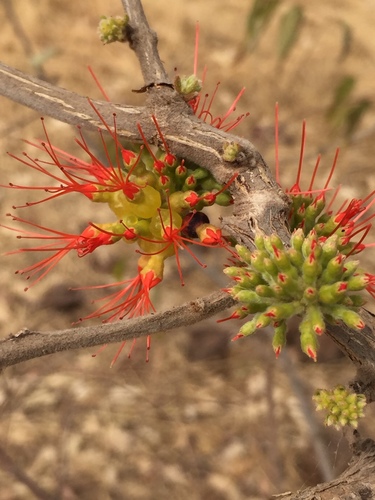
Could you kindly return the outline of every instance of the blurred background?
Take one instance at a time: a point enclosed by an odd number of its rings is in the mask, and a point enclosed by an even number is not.
[[[354,377],[354,369],[329,340],[323,337],[317,365],[299,352],[297,325],[290,325],[289,346],[276,362],[270,343],[270,333],[265,331],[231,344],[230,338],[237,333],[240,322],[216,323],[216,318],[193,327],[153,337],[150,363],[145,363],[145,341],[140,339],[129,360],[126,349],[113,368],[109,368],[117,346],[110,346],[94,358],[95,350],[56,354],[6,369],[0,376],[0,470],[1,499],[20,500],[36,497],[43,498],[67,500],[90,499],[263,500],[276,493],[300,488],[333,478],[344,469],[351,454],[340,432],[325,428],[310,399],[315,390],[347,382]],[[332,163],[336,147],[341,149],[333,184],[342,184],[341,199],[367,196],[374,186],[375,118],[373,87],[375,76],[375,47],[374,43],[375,1],[340,0],[307,2],[294,0],[174,0],[143,1],[150,24],[158,32],[160,54],[170,74],[192,74],[196,23],[200,22],[199,71],[207,67],[204,90],[212,93],[218,81],[220,86],[213,108],[217,114],[225,113],[243,86],[247,89],[237,108],[239,114],[251,112],[235,131],[253,142],[273,170],[274,166],[274,102],[279,103],[281,181],[286,188],[294,182],[298,163],[302,120],[307,120],[307,141],[304,165],[305,187],[319,153],[323,153],[321,180]],[[125,44],[102,46],[96,32],[100,16],[122,14],[121,1],[1,0],[0,59],[7,64],[78,93],[98,99],[102,97],[87,68],[90,64],[112,101],[127,104],[143,104],[144,95],[130,92],[144,85],[136,58]],[[46,330],[64,329],[93,310],[91,291],[71,292],[68,288],[110,283],[135,274],[135,259],[128,247],[105,247],[79,261],[73,254],[65,257],[47,277],[24,294],[25,283],[13,272],[41,259],[36,254],[3,255],[19,246],[14,233],[1,228],[0,293],[0,328],[2,338],[23,328]],[[17,155],[33,150],[21,140],[43,138],[39,114],[0,97],[0,183],[40,184],[33,171],[6,155],[7,151]],[[185,287],[176,286],[178,278],[172,258],[164,282],[153,297],[158,311],[227,285],[221,270],[227,256],[203,250],[198,256],[209,265],[204,271],[188,257],[183,259]],[[104,208],[75,196],[16,211],[18,216],[61,231],[78,233],[90,222],[109,220]],[[46,117],[45,121],[52,143],[74,155],[83,155],[74,141],[78,131]],[[9,224],[5,214],[13,207],[35,199],[29,191],[0,189],[1,224]],[[375,411],[369,407],[360,431],[373,438]],[[95,134],[87,134],[87,139],[94,149],[100,144]],[[374,273],[371,260],[363,263]]]

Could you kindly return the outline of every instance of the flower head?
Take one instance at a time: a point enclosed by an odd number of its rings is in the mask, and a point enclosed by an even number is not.
[[[324,333],[329,323],[343,322],[354,330],[362,330],[365,325],[359,314],[365,300],[359,292],[366,290],[373,296],[375,288],[375,276],[361,269],[358,261],[350,260],[351,256],[359,254],[374,244],[365,244],[365,239],[371,228],[371,221],[374,215],[367,215],[375,202],[375,191],[362,200],[356,199],[347,201],[336,212],[331,208],[338,191],[334,191],[331,201],[327,204],[327,194],[337,161],[338,151],[335,156],[331,170],[321,189],[313,189],[320,162],[320,157],[315,166],[308,190],[303,191],[300,185],[305,139],[305,123],[302,135],[301,155],[296,181],[288,192],[292,201],[289,217],[291,235],[290,246],[286,246],[277,235],[265,236],[261,234],[256,235],[254,252],[237,245],[239,263],[223,270],[236,284],[227,291],[242,305],[229,317],[241,319],[249,315],[254,317],[243,325],[235,339],[251,334],[261,327],[272,326],[274,330],[273,347],[277,357],[286,343],[287,319],[298,315],[301,319],[299,327],[302,351],[315,361],[317,357],[318,337]]]
[[[140,126],[139,130],[145,144],[132,150],[124,148],[118,137],[115,114],[111,126],[107,123],[93,103],[89,101],[98,116],[102,129],[108,133],[114,147],[114,154],[110,153],[103,131],[99,129],[99,137],[103,148],[105,160],[91,150],[80,129],[77,142],[86,158],[80,159],[53,146],[43,120],[44,140],[28,144],[38,150],[41,158],[34,158],[26,152],[23,156],[10,155],[49,180],[36,186],[23,186],[13,183],[4,187],[12,189],[27,190],[44,193],[42,198],[14,208],[27,208],[73,193],[83,195],[86,200],[107,206],[112,219],[105,223],[88,222],[86,228],[79,234],[70,234],[59,228],[49,228],[14,215],[11,216],[13,221],[29,228],[4,226],[17,233],[17,238],[38,240],[42,242],[32,247],[24,247],[9,253],[30,252],[48,254],[37,262],[19,270],[18,274],[25,275],[32,285],[36,284],[50,272],[64,256],[73,250],[78,257],[82,258],[102,246],[123,242],[128,247],[134,245],[139,256],[137,276],[131,280],[126,279],[112,285],[102,285],[91,287],[106,289],[112,287],[117,289],[103,299],[97,310],[81,319],[87,320],[101,318],[105,321],[113,321],[145,314],[155,310],[150,298],[150,291],[162,282],[165,263],[172,256],[175,260],[182,285],[184,284],[180,254],[182,250],[190,254],[199,265],[205,267],[191,249],[192,245],[230,248],[228,244],[218,228],[210,224],[208,216],[201,211],[212,204],[228,205],[233,201],[228,189],[236,174],[224,185],[218,183],[207,169],[193,165],[185,166],[184,162],[172,154],[155,117],[151,117],[161,140],[161,148],[154,148],[149,145]],[[148,337],[147,350],[151,346]],[[199,221],[195,214],[201,214]]]

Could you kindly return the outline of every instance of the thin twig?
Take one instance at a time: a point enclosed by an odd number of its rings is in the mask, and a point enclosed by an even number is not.
[[[131,47],[134,51],[140,63],[145,85],[153,83],[171,83],[160,58],[157,48],[158,39],[156,34],[149,26],[140,0],[122,0],[123,6],[125,11],[129,17],[129,26],[127,32],[129,42]]]
[[[190,301],[172,309],[156,314],[119,322],[85,327],[80,327],[50,332],[44,332],[24,330],[18,334],[13,335],[0,342],[0,369],[31,359],[58,352],[106,344],[124,341],[155,333],[168,331],[183,326],[191,325],[210,317],[232,306],[235,302],[229,295],[223,292],[215,292],[210,295]]]

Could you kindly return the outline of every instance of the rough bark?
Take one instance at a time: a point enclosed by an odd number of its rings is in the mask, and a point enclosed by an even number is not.
[[[332,481],[299,491],[295,492],[286,492],[278,495],[274,495],[271,499],[280,500],[371,500],[375,498],[375,442],[371,439],[360,440],[358,434],[355,433],[357,438],[352,446],[353,456],[346,470],[337,478]]]

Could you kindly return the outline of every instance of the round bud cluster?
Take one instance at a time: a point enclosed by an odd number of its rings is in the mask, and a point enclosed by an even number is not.
[[[126,40],[125,28],[126,28],[128,21],[128,16],[125,14],[124,16],[108,17],[102,16],[98,26],[98,31],[99,37],[103,44],[107,44],[115,42],[125,42]]]
[[[327,414],[325,421],[326,426],[334,425],[338,430],[346,425],[350,425],[354,428],[358,428],[358,419],[364,416],[364,408],[366,405],[366,399],[364,395],[354,393],[342,386],[338,386],[331,391],[325,390],[318,390],[313,397],[317,410],[326,410]]]
[[[242,304],[230,317],[242,319],[251,314],[253,318],[241,327],[235,339],[251,334],[260,328],[270,326],[274,327],[273,348],[277,357],[286,342],[287,320],[295,315],[302,319],[299,326],[301,348],[312,360],[317,360],[318,336],[325,332],[327,322],[342,322],[354,329],[359,330],[365,326],[357,311],[366,301],[357,293],[368,288],[372,276],[359,269],[359,261],[350,261],[346,259],[355,249],[355,243],[351,242],[349,237],[352,226],[349,220],[348,210],[335,216],[324,213],[320,215],[324,208],[324,198],[319,197],[312,201],[310,197],[299,196],[294,199],[290,218],[292,234],[289,248],[286,248],[277,235],[267,236],[257,235],[254,242],[256,249],[252,252],[241,246],[236,247],[240,261],[239,265],[228,267],[224,271],[236,284],[227,291]]]
[[[175,90],[187,101],[191,100],[198,96],[202,89],[202,82],[195,74],[187,76],[176,76],[174,83]]]

